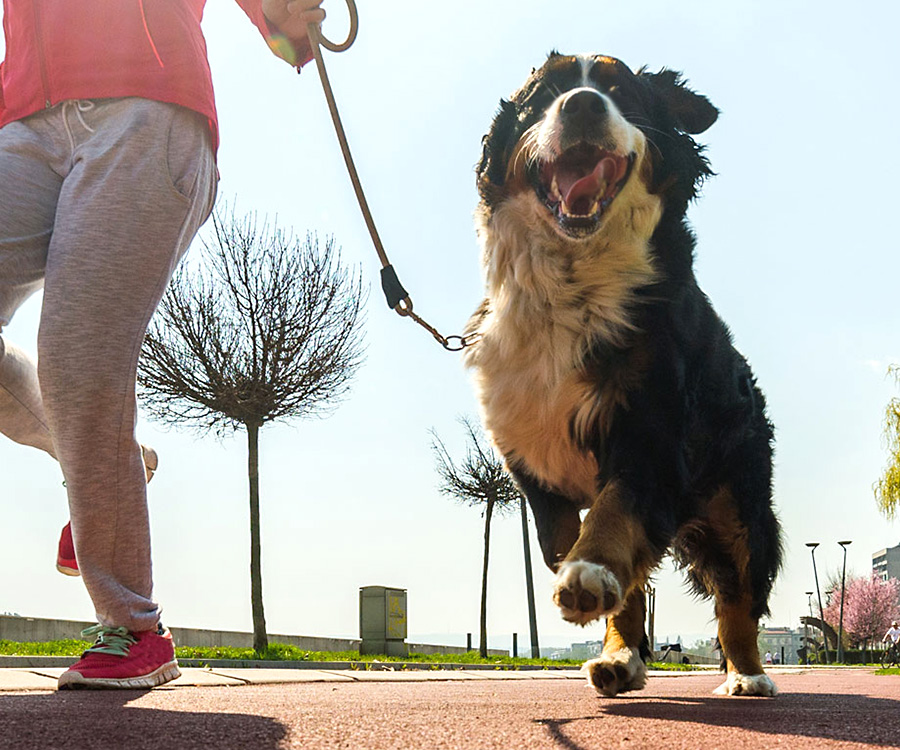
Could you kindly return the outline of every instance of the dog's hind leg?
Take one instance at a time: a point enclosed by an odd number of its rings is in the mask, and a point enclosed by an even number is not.
[[[714,692],[725,695],[751,695],[774,696],[778,689],[764,671],[760,660],[757,640],[759,618],[766,609],[766,602],[778,557],[777,524],[765,532],[763,526],[751,530],[740,519],[736,502],[730,490],[722,489],[708,502],[706,518],[694,528],[690,545],[693,559],[691,576],[716,597],[715,609],[718,622],[718,638],[726,660],[727,680]],[[768,556],[772,560],[754,565],[753,554],[755,550],[757,557]],[[774,523],[774,516],[769,512],[760,514],[765,523]],[[763,537],[776,544],[773,549],[765,548]],[[759,538],[751,545],[751,533]]]
[[[582,666],[589,682],[602,695],[610,697],[626,691],[642,689],[646,682],[647,672],[645,661],[651,654],[644,628],[645,610],[645,598],[643,589],[634,588],[628,596],[622,610],[617,614],[608,618],[603,650],[599,658],[588,661]]]
[[[752,617],[750,597],[746,597],[736,602],[721,601],[717,596],[716,608],[719,641],[726,659],[727,676],[725,682],[713,692],[723,695],[748,695],[773,696],[778,692],[774,682],[765,674],[760,660],[757,641],[758,635],[758,617]]]

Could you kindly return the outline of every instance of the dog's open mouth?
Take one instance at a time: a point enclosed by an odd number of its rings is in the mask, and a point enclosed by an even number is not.
[[[539,194],[564,230],[571,234],[580,235],[588,234],[598,228],[603,215],[627,181],[635,155],[623,155],[584,143],[566,150],[555,161],[543,163],[539,175]]]

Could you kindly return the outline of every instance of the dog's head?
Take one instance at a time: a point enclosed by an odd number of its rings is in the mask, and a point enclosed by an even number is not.
[[[647,195],[658,196],[665,208],[683,213],[702,180],[711,172],[699,146],[689,135],[704,132],[716,119],[719,111],[704,97],[686,88],[678,74],[667,69],[653,74],[642,69],[635,73],[619,60],[604,56],[565,56],[552,52],[549,58],[508,101],[504,100],[483,145],[483,154],[478,170],[478,188],[487,217],[511,197],[527,194],[537,214],[565,238],[587,239],[602,231],[616,212],[617,206]]]

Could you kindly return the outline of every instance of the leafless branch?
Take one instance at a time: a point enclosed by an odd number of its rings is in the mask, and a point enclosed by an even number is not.
[[[495,451],[486,441],[480,429],[471,419],[463,417],[459,420],[465,430],[467,438],[466,453],[459,466],[453,459],[441,438],[432,430],[432,450],[435,457],[436,469],[440,478],[439,489],[441,493],[467,505],[486,505],[491,501],[495,502],[494,512],[515,512],[519,506],[520,492]]]
[[[324,416],[330,413],[349,390],[350,381],[364,358],[361,328],[366,295],[360,271],[346,268],[331,237],[321,247],[316,236],[309,235],[301,242],[276,227],[258,226],[255,216],[239,219],[217,213],[213,219],[213,238],[202,242],[201,269],[184,264],[176,273],[145,339],[138,374],[143,402],[152,416],[167,422],[220,432],[242,425],[263,425],[271,421]]]

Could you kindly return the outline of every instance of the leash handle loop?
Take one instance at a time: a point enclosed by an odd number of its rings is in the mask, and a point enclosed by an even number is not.
[[[332,52],[340,53],[346,51],[355,42],[358,32],[358,12],[356,7],[355,0],[345,0],[348,7],[350,22],[350,27],[347,38],[344,42],[338,44],[331,41],[323,35],[321,31],[317,26],[310,24],[310,30],[315,26],[315,32],[310,32],[310,41],[314,44],[319,44]],[[316,33],[316,38],[313,37],[312,33]]]

